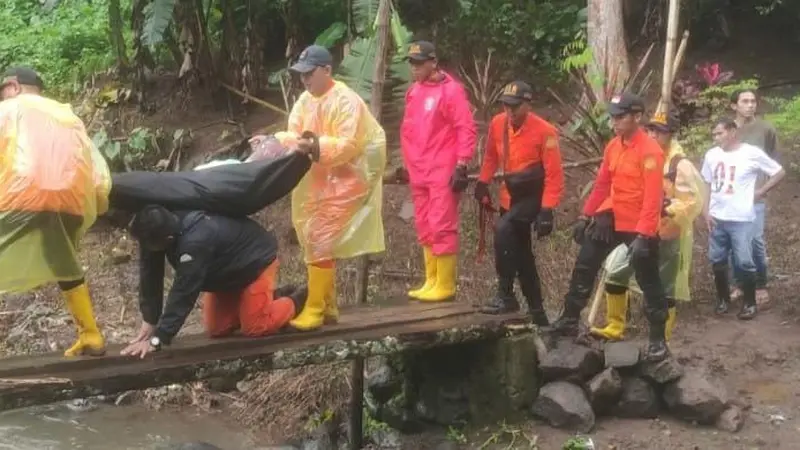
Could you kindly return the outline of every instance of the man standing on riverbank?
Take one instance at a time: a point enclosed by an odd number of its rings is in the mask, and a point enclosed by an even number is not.
[[[105,341],[96,323],[89,291],[77,253],[80,241],[98,216],[108,210],[108,196],[111,186],[110,172],[104,159],[93,146],[81,119],[74,114],[70,105],[57,102],[40,95],[45,86],[39,75],[30,68],[18,67],[7,70],[0,79],[0,292],[18,292],[34,289],[46,283],[57,282],[66,300],[66,304],[78,329],[78,340],[65,352],[65,356],[100,355],[105,354]]]
[[[284,147],[306,149],[313,155],[311,168],[292,193],[292,218],[296,233],[303,249],[308,272],[308,301],[299,316],[291,321],[291,326],[302,331],[318,329],[325,322],[338,321],[335,260],[383,252],[385,248],[384,231],[382,219],[382,185],[386,162],[386,140],[384,131],[360,96],[342,82],[334,80],[332,76],[332,56],[324,47],[313,45],[304,50],[290,70],[299,74],[306,89],[297,100],[290,113],[287,131],[276,133],[275,137]]]
[[[249,218],[232,218],[196,211],[172,212],[161,206],[149,205],[138,212],[131,223],[130,233],[140,243],[140,309],[143,321],[140,333],[121,354],[141,357],[170,343],[178,333],[194,307],[199,295],[203,293],[203,319],[206,331],[212,337],[222,337],[239,330],[246,336],[256,337],[275,333],[297,315],[302,308],[306,298],[305,290],[275,289],[279,264],[277,257],[278,243],[274,235]],[[165,304],[163,298],[165,259],[175,268],[174,280]]]
[[[601,265],[612,250],[623,242],[631,248],[631,261],[637,281],[644,294],[646,316],[650,325],[649,342],[644,359],[655,361],[664,359],[668,354],[665,338],[665,325],[668,307],[659,274],[659,244],[657,236],[663,203],[663,174],[664,156],[659,144],[642,130],[639,125],[644,109],[643,99],[631,93],[625,93],[612,98],[609,109],[616,135],[606,147],[601,165],[592,190],[583,208],[583,217],[579,219],[574,228],[574,238],[581,247],[573,270],[562,316],[552,325],[555,332],[577,335],[581,310],[585,307]]]
[[[777,160],[777,151],[778,143],[777,134],[773,126],[767,122],[756,117],[758,103],[756,94],[754,90],[736,90],[731,97],[731,107],[735,113],[735,121],[738,128],[737,133],[741,142],[752,145],[761,149],[772,159]],[[764,308],[768,305],[769,299],[767,288],[768,276],[768,268],[766,243],[764,233],[766,217],[766,198],[759,198],[755,203],[755,218],[753,222],[753,261],[756,267],[756,301],[759,308]],[[731,299],[742,297],[743,274],[735,270],[736,264],[733,271],[735,288],[731,294]],[[766,176],[760,172],[756,181],[756,189],[760,189],[766,181]]]
[[[498,167],[502,176],[500,194],[500,217],[494,231],[495,263],[498,280],[497,294],[481,311],[488,314],[500,314],[518,311],[519,305],[514,292],[514,279],[518,278],[523,295],[527,301],[529,314],[538,326],[548,326],[549,322],[543,306],[540,280],[532,248],[531,233],[532,223],[539,239],[549,235],[553,230],[554,211],[561,199],[564,189],[563,172],[557,130],[554,126],[531,111],[533,90],[527,83],[516,81],[506,86],[500,99],[505,111],[495,116],[490,122],[482,166],[474,195],[482,207],[491,203],[489,188]]]
[[[753,259],[752,244],[754,231],[753,222],[756,218],[755,201],[763,198],[785,175],[784,169],[760,148],[740,142],[735,121],[725,118],[717,122],[712,130],[714,142],[718,145],[706,152],[701,173],[709,188],[709,199],[704,214],[709,232],[709,246],[708,255],[712,266],[717,293],[716,313],[723,314],[728,311],[730,300],[730,289],[728,277],[728,260],[733,259],[734,271],[739,273],[742,281],[742,305],[737,317],[741,320],[749,320],[755,317],[758,309],[755,296],[756,286],[756,267]],[[756,188],[758,173],[765,173],[769,178],[761,187]]]
[[[406,102],[401,129],[401,140],[404,163],[408,173],[418,240],[423,248],[425,280],[421,286],[408,292],[410,298],[427,302],[436,302],[452,299],[456,291],[459,216],[458,209],[460,194],[468,187],[467,166],[473,155],[476,143],[476,128],[470,104],[463,85],[439,68],[434,44],[418,40],[410,45],[407,57],[414,80],[406,95]]]

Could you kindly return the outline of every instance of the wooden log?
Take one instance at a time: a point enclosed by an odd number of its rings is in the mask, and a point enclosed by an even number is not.
[[[320,331],[305,333],[289,333],[263,338],[231,338],[212,340],[199,337],[184,338],[173,346],[144,359],[117,356],[65,359],[54,354],[30,357],[7,358],[0,362],[0,410],[5,410],[103,394],[107,395],[132,390],[225,377],[241,377],[253,373],[394,354],[403,351],[497,338],[535,332],[535,326],[522,314],[491,316],[475,313],[471,305],[451,304],[435,308],[401,307],[382,308],[378,315],[375,310],[343,316],[343,323]],[[120,345],[109,349],[109,355],[119,355]]]

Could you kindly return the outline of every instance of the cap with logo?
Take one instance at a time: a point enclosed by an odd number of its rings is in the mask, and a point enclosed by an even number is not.
[[[664,133],[672,133],[677,131],[680,125],[680,122],[678,118],[675,114],[668,114],[661,112],[655,114],[645,126],[646,128],[655,130]]]
[[[290,67],[290,70],[301,73],[307,73],[312,71],[318,67],[332,66],[333,62],[333,59],[331,54],[325,47],[317,45],[312,45],[304,49],[301,53],[296,63]]]
[[[515,81],[507,84],[499,98],[500,102],[507,105],[514,106],[518,105],[524,102],[533,100],[533,91],[530,85],[521,81]]]
[[[0,85],[4,85],[12,79],[16,80],[16,82],[22,85],[34,86],[41,90],[44,90],[44,84],[41,78],[37,72],[31,68],[22,66],[18,66],[16,67],[12,67],[3,72],[2,79],[0,81]]]
[[[425,41],[417,41],[410,44],[407,59],[414,61],[428,61],[436,58],[435,46],[431,42]]]
[[[618,116],[633,113],[643,113],[645,108],[643,99],[637,95],[629,92],[625,92],[620,95],[614,96],[609,103],[608,111],[611,116]]]

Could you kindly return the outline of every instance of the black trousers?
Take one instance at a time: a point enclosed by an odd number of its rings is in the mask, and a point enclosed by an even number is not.
[[[495,264],[498,280],[498,291],[501,296],[513,296],[513,287],[515,278],[519,279],[521,289],[530,309],[541,309],[543,301],[541,290],[541,284],[532,248],[531,228],[540,210],[541,201],[533,196],[517,201],[513,201],[510,210],[500,209],[500,218],[496,224],[494,238]]]
[[[607,243],[586,237],[581,247],[572,273],[568,292],[565,297],[565,315],[569,317],[578,317],[581,311],[586,305],[599,270],[609,253],[621,243],[629,245],[636,238],[636,233],[615,232],[611,243]],[[634,256],[631,262],[634,269],[636,280],[642,290],[645,302],[645,314],[651,325],[664,325],[668,314],[668,302],[665,296],[659,273],[658,241],[654,239],[650,243],[649,254],[645,257]]]

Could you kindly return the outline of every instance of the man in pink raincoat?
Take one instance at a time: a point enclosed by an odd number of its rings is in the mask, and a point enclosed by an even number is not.
[[[430,42],[418,41],[411,44],[407,58],[415,81],[407,92],[405,110],[401,131],[402,152],[409,177],[418,239],[424,249],[425,281],[422,286],[409,292],[410,297],[421,301],[436,302],[450,299],[455,295],[458,245],[458,205],[460,194],[467,186],[467,164],[472,158],[476,143],[476,128],[471,109],[464,87],[452,77],[439,69],[434,46]]]

